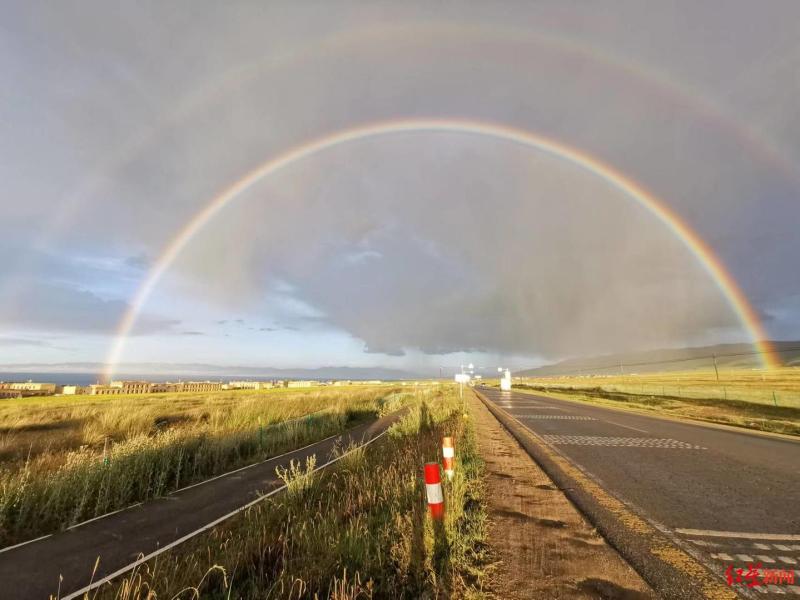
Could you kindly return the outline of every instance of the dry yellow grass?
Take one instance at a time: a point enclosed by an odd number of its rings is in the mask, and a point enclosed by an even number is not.
[[[800,408],[800,368],[789,367],[771,370],[719,369],[719,381],[714,369],[680,372],[647,373],[637,374],[526,378],[518,382],[539,386],[577,388],[601,388],[606,391],[647,396],[666,396],[690,399],[738,400],[746,402]]]
[[[227,522],[139,567],[136,571],[86,597],[119,600],[152,600],[178,598],[267,598],[271,599],[328,598],[347,600],[374,598],[480,598],[486,556],[484,545],[486,516],[482,506],[482,462],[478,456],[472,419],[464,419],[454,385],[418,390],[411,403],[414,407],[387,435],[366,449],[357,450],[327,469],[311,471],[308,463],[280,473],[289,486],[288,492],[273,496]],[[447,507],[444,522],[433,522],[428,515],[422,471],[423,463],[438,459],[443,434],[455,438],[458,466],[453,480],[443,479],[443,490]]]
[[[656,411],[662,414],[783,434],[800,435],[800,368],[784,368],[770,371],[748,370],[719,370],[719,382],[714,371],[673,372],[603,376],[545,377],[515,380],[514,385],[519,389],[527,389],[561,398],[641,410]]]
[[[399,385],[387,386],[244,392],[223,392],[122,397],[99,402],[92,398],[64,399],[3,405],[0,424],[4,429],[3,445],[7,458],[0,467],[0,545],[22,541],[165,493],[224,471],[321,439],[382,413],[398,408],[415,394]]]

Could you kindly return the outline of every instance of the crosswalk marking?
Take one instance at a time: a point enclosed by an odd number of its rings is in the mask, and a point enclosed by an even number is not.
[[[732,561],[733,557],[725,553],[719,553],[715,554],[712,554],[711,557],[715,559],[726,561]]]
[[[753,558],[751,556],[744,554],[736,554],[737,558],[742,561],[750,563],[753,562]]]

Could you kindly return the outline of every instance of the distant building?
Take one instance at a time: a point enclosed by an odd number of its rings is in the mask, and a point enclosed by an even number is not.
[[[61,395],[74,395],[85,394],[89,393],[89,388],[84,386],[70,385],[64,385],[61,390]]]
[[[223,389],[222,382],[202,381],[174,382],[157,383],[144,381],[113,381],[107,385],[96,384],[89,386],[88,391],[84,392],[93,395],[123,395],[180,392],[197,392],[218,391]]]
[[[241,381],[230,381],[227,385],[227,389],[247,389],[256,390],[269,389],[277,387],[276,382],[272,381],[257,381],[243,380]]]
[[[23,392],[19,390],[12,389],[11,386],[12,384],[9,382],[0,382],[0,398],[17,398],[22,397]]]
[[[108,385],[98,384],[93,384],[89,386],[89,395],[120,395],[123,393],[121,387],[117,387]]]
[[[188,382],[181,382],[174,384],[177,388],[173,391],[182,392],[195,392],[218,391],[222,389],[222,382],[200,381],[190,381]]]
[[[41,392],[45,394],[55,394],[56,384],[50,383],[41,383],[29,381],[27,382],[18,382],[10,384],[10,389],[25,391],[32,391]]]
[[[122,394],[139,394],[151,392],[151,389],[154,384],[147,381],[112,381],[109,387],[122,388]]]
[[[292,388],[303,388],[314,387],[319,385],[319,381],[303,380],[298,380],[296,381],[289,381],[287,387]]]

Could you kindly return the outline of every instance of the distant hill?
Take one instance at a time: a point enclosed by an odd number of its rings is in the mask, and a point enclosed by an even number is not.
[[[713,355],[717,356],[717,363],[720,368],[755,368],[761,366],[760,358],[751,344],[720,344],[720,345],[679,349],[667,349],[569,359],[557,363],[515,373],[515,375],[532,377],[541,376],[592,374],[615,374],[620,372],[620,364],[625,374],[671,371],[681,371],[712,368],[713,364]],[[800,366],[800,341],[771,342],[784,364],[788,366]]]

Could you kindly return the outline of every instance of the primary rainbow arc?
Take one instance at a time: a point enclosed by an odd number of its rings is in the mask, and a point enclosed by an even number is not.
[[[600,178],[645,208],[671,230],[684,244],[713,279],[760,352],[763,365],[768,368],[776,366],[775,353],[768,340],[758,315],[735,280],[708,244],[665,203],[632,179],[596,158],[558,141],[524,130],[487,122],[462,119],[430,119],[415,118],[376,122],[342,130],[308,141],[270,159],[246,174],[209,201],[171,240],[151,267],[119,323],[106,363],[105,376],[110,379],[121,357],[124,346],[138,316],[160,279],[195,235],[227,205],[258,182],[291,164],[338,145],[374,137],[413,132],[434,132],[474,134],[500,139],[519,144],[564,160]]]

